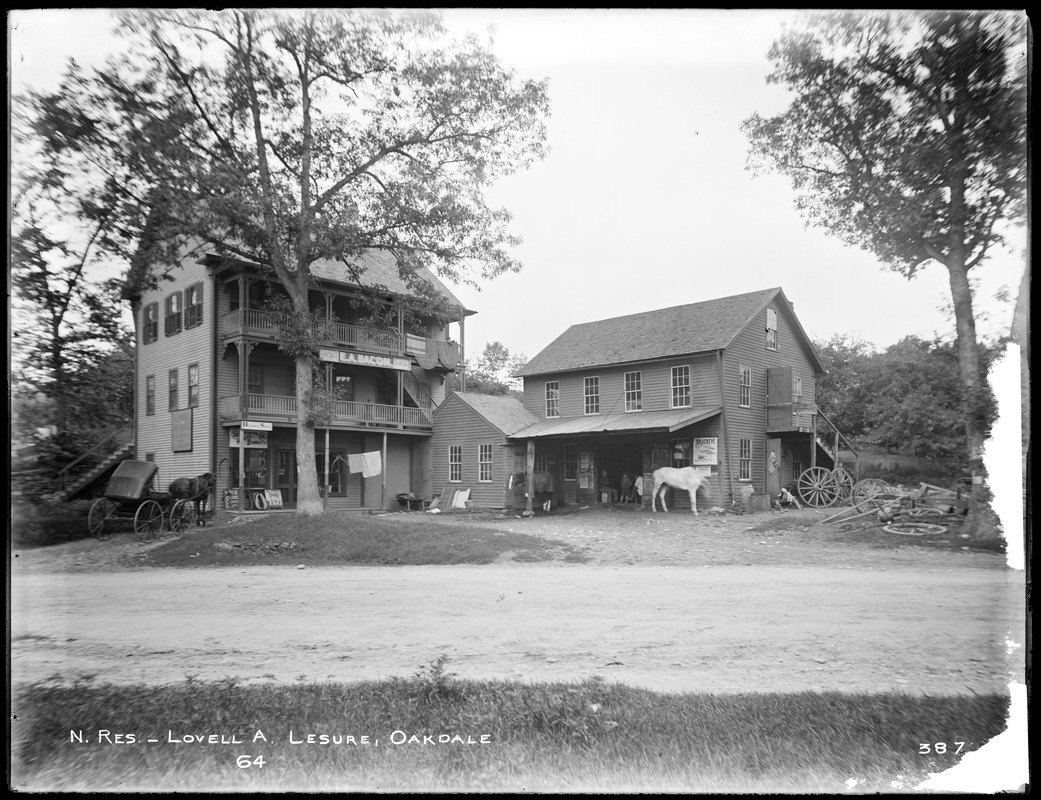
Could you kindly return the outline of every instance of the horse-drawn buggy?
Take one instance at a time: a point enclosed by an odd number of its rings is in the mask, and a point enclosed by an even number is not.
[[[154,490],[158,467],[154,462],[127,460],[120,463],[108,482],[104,495],[93,502],[88,513],[88,531],[99,540],[108,540],[113,534],[117,520],[132,521],[134,531],[142,543],[155,541],[166,523],[171,532],[183,532],[194,522],[202,526],[208,497],[212,486],[212,477],[208,474],[194,478],[179,478],[172,483],[166,493]]]

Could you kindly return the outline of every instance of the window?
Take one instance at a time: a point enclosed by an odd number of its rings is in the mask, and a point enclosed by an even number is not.
[[[178,386],[178,369],[169,370],[169,396],[168,409],[171,411],[177,410],[178,406],[179,393]]]
[[[577,481],[578,465],[578,449],[577,444],[571,443],[565,443],[563,449],[564,473],[564,480],[573,481]]]
[[[751,439],[739,439],[739,481],[751,481]]]
[[[185,320],[184,327],[187,329],[201,325],[203,321],[203,285],[201,282],[191,286],[186,290],[185,297]]]
[[[543,451],[544,452],[536,452],[534,459],[534,471],[548,471],[547,453]]]
[[[673,468],[683,468],[691,465],[692,459],[692,439],[675,439],[671,441],[672,461]]]
[[[180,332],[182,328],[182,293],[179,291],[167,296],[165,304],[165,334],[170,337]]]
[[[462,481],[462,446],[458,445],[451,445],[449,448],[449,482],[458,483]]]
[[[552,381],[545,384],[546,410],[546,417],[559,417],[559,398],[560,394],[558,381]]]
[[[155,415],[155,394],[156,388],[154,375],[150,375],[146,377],[145,390],[145,411],[146,415]]]
[[[792,376],[792,400],[793,404],[801,404],[802,400],[802,385],[801,376]],[[793,406],[793,411],[795,410]]]
[[[771,350],[777,350],[777,317],[775,309],[767,309],[766,314],[766,349]]]
[[[802,462],[797,460],[792,460],[792,475],[793,481],[797,481],[801,475],[803,470],[802,467]]]
[[[480,444],[478,447],[478,478],[479,482],[492,482],[492,457],[493,448],[492,444]]]
[[[752,372],[751,366],[739,364],[739,406],[748,408],[751,404]]]
[[[156,453],[153,452],[149,453],[145,453],[145,461],[148,462],[153,462],[154,464],[155,458],[155,454]]]
[[[345,456],[330,451],[329,456],[328,488],[330,496],[345,496],[344,480]],[[315,462],[320,489],[320,493],[324,493],[325,465],[325,451],[315,453]]]
[[[248,394],[263,394],[264,382],[264,371],[263,364],[251,364],[248,366],[247,389]]]
[[[641,373],[637,371],[635,372],[628,372],[624,374],[624,389],[625,411],[637,411],[642,409],[642,392]]]
[[[690,371],[689,365],[672,367],[671,374],[672,396],[672,408],[678,408],[690,407],[691,402]]]
[[[584,413],[588,415],[600,413],[600,396],[599,377],[586,377],[584,380]]]
[[[188,407],[197,407],[199,404],[199,366],[197,363],[188,365]]]
[[[143,310],[143,323],[142,327],[143,341],[146,344],[157,340],[158,336],[158,303],[154,302],[146,306]]]

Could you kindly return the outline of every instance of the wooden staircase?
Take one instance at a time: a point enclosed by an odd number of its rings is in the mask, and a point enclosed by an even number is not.
[[[832,469],[843,467],[847,468],[852,467],[854,472],[857,459],[857,452],[849,441],[817,406],[816,411],[817,422],[816,426],[815,445],[819,454],[823,454],[830,463]]]
[[[106,436],[93,447],[63,469],[59,474],[59,488],[60,496],[63,501],[70,501],[105,478],[123,461],[134,457],[134,425],[132,421]],[[90,456],[108,450],[100,462],[80,472],[74,472],[74,468]]]

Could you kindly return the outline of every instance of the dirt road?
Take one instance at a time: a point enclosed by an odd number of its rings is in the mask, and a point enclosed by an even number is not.
[[[1005,636],[1023,641],[1023,574],[1000,569],[960,569],[947,566],[827,569],[786,566],[712,567],[492,565],[471,567],[283,568],[130,571],[107,573],[21,573],[12,575],[12,663],[15,682],[50,679],[68,681],[90,674],[103,681],[161,683],[182,681],[188,673],[207,680],[236,676],[248,682],[373,678],[410,675],[442,653],[449,655],[448,669],[464,677],[576,680],[594,675],[667,691],[901,690],[940,693],[1004,691],[1011,675],[1023,680],[1023,648],[1006,657]]]

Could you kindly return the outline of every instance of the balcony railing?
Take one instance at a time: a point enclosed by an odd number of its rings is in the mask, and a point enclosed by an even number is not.
[[[432,424],[428,410],[419,408],[348,401],[335,401],[333,415],[333,425],[360,425],[382,427],[411,427],[430,428]],[[246,415],[250,420],[271,421],[295,421],[297,413],[296,397],[264,394],[247,394],[246,399]],[[220,412],[223,420],[233,420],[243,418],[240,395],[233,395],[220,398]]]
[[[329,343],[374,352],[404,355],[405,351],[402,338],[397,332],[333,322],[329,327]],[[257,337],[275,339],[279,334],[283,317],[275,312],[253,309],[237,309],[224,315],[223,319],[222,332],[225,337],[246,334]]]
[[[331,345],[371,352],[414,356],[425,369],[443,368],[454,369],[459,365],[459,347],[457,343],[439,339],[431,339],[411,334],[400,335],[396,332],[369,327],[353,325],[334,321],[329,326],[327,342]],[[282,317],[275,312],[253,309],[237,309],[224,314],[221,334],[225,337],[245,335],[274,340],[278,337]]]

